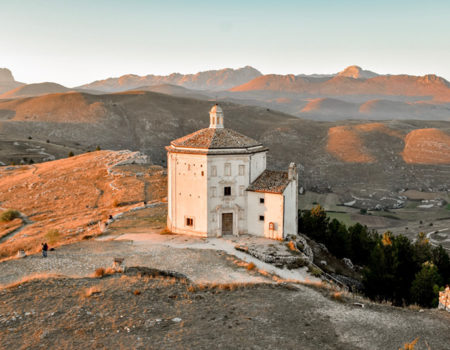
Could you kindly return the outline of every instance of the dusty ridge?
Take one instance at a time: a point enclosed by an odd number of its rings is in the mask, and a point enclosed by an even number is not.
[[[326,148],[328,152],[337,158],[345,162],[358,163],[370,163],[375,161],[375,159],[364,146],[363,140],[354,130],[354,128],[345,126],[336,126],[338,127],[333,127],[328,130],[328,140]]]
[[[440,130],[432,128],[427,129],[419,129],[411,131],[405,138],[405,147],[402,154],[403,158],[406,163],[427,164],[450,164],[450,136]]]
[[[0,95],[0,99],[18,98],[36,96],[47,94],[56,93],[63,93],[71,90],[59,84],[50,82],[45,82],[43,83],[29,84],[21,86],[9,91],[4,93]]]
[[[331,154],[342,161],[352,163],[371,163],[376,161],[376,157],[371,153],[375,150],[372,150],[365,145],[365,134],[377,132],[393,137],[403,139],[403,135],[399,131],[393,130],[381,123],[370,123],[364,124],[350,126],[341,126],[331,127],[328,131],[328,137],[326,149]]]
[[[51,94],[29,98],[20,99],[5,101],[0,101],[0,119],[5,118],[12,121],[30,121],[47,122],[70,123],[90,122],[91,123],[100,121],[106,117],[106,110],[104,105],[101,101],[90,98],[90,95],[79,93],[63,93],[59,94]]]
[[[36,251],[47,232],[52,229],[58,230],[60,234],[57,244],[64,244],[79,240],[86,236],[95,236],[101,232],[108,217],[142,205],[143,201],[161,201],[166,194],[166,185],[165,174],[161,167],[149,166],[147,157],[138,152],[124,151],[99,151],[68,158],[30,166],[10,167],[0,167],[0,202],[3,209],[16,209],[27,217],[30,223],[17,234],[7,238],[0,246],[0,258],[15,255],[19,248],[31,252]],[[4,230],[11,229],[0,225],[0,236],[6,237]]]

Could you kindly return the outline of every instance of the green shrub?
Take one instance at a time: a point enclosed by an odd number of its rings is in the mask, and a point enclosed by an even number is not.
[[[318,268],[314,266],[309,266],[308,268],[308,272],[312,274],[315,277],[320,277],[322,275],[322,271]]]
[[[8,222],[13,220],[16,218],[20,217],[20,213],[19,212],[15,210],[10,209],[5,211],[0,215],[0,221],[4,222]]]
[[[60,238],[60,234],[58,230],[56,229],[51,229],[45,234],[45,238],[48,242],[50,244],[55,244]]]
[[[71,150],[68,154],[68,157],[73,157],[74,155],[74,154]]]

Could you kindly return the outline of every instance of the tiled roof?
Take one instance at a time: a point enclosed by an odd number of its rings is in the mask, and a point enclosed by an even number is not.
[[[237,148],[244,148],[262,145],[261,143],[251,138],[241,134],[231,129],[223,128],[205,128],[175,140],[171,142],[171,145],[178,147],[203,148],[210,149]]]
[[[251,183],[247,189],[248,191],[261,192],[278,193],[282,193],[290,182],[288,178],[288,172],[286,171],[265,170],[253,183]]]

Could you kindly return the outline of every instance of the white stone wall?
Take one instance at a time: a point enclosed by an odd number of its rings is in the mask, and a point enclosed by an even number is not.
[[[298,191],[297,178],[290,182],[283,193],[284,199],[284,237],[289,234],[297,234],[298,230]]]
[[[168,160],[168,228],[173,232],[193,235],[206,236],[208,227],[207,208],[207,159],[205,155],[188,154],[180,153],[168,153]],[[189,226],[185,223],[187,218],[193,218],[193,226]]]
[[[266,169],[266,151],[255,154],[207,155],[180,153],[168,153],[168,228],[173,232],[193,235],[215,237],[222,235],[222,213],[233,213],[233,222],[232,233],[236,235],[245,233],[277,239],[285,238],[285,233],[295,233],[297,226],[296,182],[291,182],[283,194],[277,194],[246,191],[247,187]],[[226,196],[224,192],[225,187],[231,187],[231,196]],[[193,219],[193,226],[187,225],[187,218]],[[264,203],[260,203],[260,198],[264,198]],[[264,216],[264,221],[260,220],[259,216]],[[273,222],[273,229],[269,224]]]
[[[254,181],[266,168],[266,153],[268,152],[259,152],[261,153],[252,154],[250,158],[251,160],[251,171],[249,175],[250,175],[250,183]]]
[[[247,153],[243,155],[214,155],[208,156],[208,236],[221,236],[222,232],[222,213],[233,213],[233,233],[234,235],[247,233],[247,201],[245,189],[249,186],[249,175],[250,157]],[[231,186],[231,196],[224,196],[224,187]]]
[[[259,192],[248,191],[248,233],[253,235],[262,236],[275,239],[282,239],[284,230],[283,211],[283,195],[279,194]],[[264,221],[260,221],[260,216],[264,216]],[[272,230],[269,223],[273,223],[273,228]],[[264,203],[260,203],[260,199],[264,199]]]

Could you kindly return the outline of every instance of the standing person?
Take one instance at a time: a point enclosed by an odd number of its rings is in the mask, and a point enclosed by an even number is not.
[[[42,254],[45,259],[47,256],[48,247],[47,243],[42,243]]]

